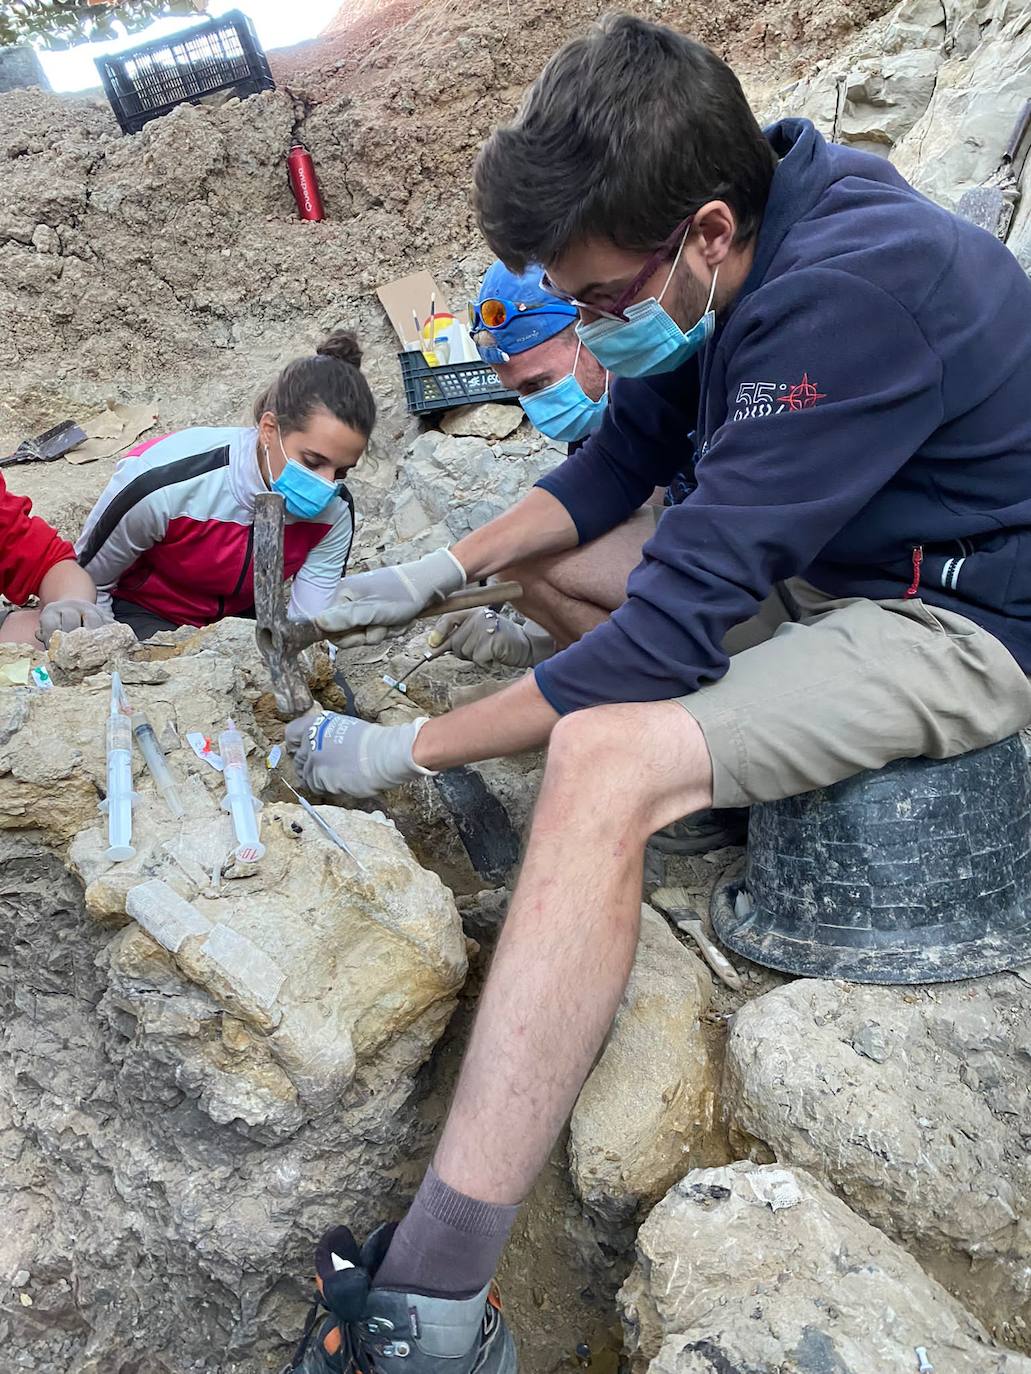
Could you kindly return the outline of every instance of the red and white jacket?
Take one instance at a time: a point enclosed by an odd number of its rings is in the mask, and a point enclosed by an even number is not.
[[[95,580],[101,605],[116,596],[177,624],[205,625],[228,615],[250,612],[254,606],[253,531],[254,497],[267,488],[258,470],[255,428],[195,428],[143,442],[128,452],[90,514],[75,548],[79,563]],[[353,538],[353,504],[336,496],[317,519],[308,521],[287,515],[284,539],[284,575],[294,578],[289,613],[292,618],[312,617],[332,601],[344,570]]]

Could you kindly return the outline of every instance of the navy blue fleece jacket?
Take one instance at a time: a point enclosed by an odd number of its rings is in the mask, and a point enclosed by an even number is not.
[[[628,582],[628,599],[611,619],[535,670],[541,693],[561,713],[603,702],[668,699],[722,677],[728,661],[720,645],[727,630],[751,616],[776,582],[798,574],[836,596],[903,597],[918,571],[923,600],[964,614],[999,637],[1026,671],[1031,671],[1031,283],[1005,245],[916,193],[886,160],[827,143],[807,120],[785,120],[766,132],[780,160],[747,279],[703,353],[669,375],[615,383],[603,428],[539,484],[566,506],[584,543],[618,525],[684,465],[695,433],[695,488],[682,503],[666,510]]]

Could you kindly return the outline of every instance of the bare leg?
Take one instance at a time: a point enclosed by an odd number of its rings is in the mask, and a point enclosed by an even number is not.
[[[621,526],[589,544],[567,552],[511,566],[498,575],[502,578],[514,578],[522,583],[525,590],[517,608],[526,616],[547,629],[560,647],[566,647],[606,619],[626,598],[627,577],[641,560],[641,547],[652,536],[660,510],[649,505],[642,508]]]
[[[0,642],[9,643],[20,643],[38,649],[40,642],[37,636],[40,614],[38,610],[17,610],[10,613],[0,626]]]
[[[436,1171],[448,1185],[472,1197],[500,1205],[524,1199],[569,1114],[612,1021],[629,976],[638,937],[644,847],[649,835],[675,818],[711,805],[711,765],[702,734],[694,719],[673,702],[598,707],[565,717],[552,732],[547,767],[525,860],[492,967],[435,1162]]]

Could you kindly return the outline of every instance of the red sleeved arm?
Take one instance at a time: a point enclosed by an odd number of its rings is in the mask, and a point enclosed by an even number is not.
[[[19,605],[38,592],[39,586],[46,573],[57,564],[75,558],[74,548],[42,519],[31,515],[31,500],[9,493],[0,475],[0,592],[12,603]]]

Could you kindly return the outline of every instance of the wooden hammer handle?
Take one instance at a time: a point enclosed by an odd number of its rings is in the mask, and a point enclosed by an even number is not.
[[[514,601],[522,596],[523,590],[521,583],[510,581],[480,586],[470,586],[450,596],[443,602],[424,608],[414,619],[433,618],[455,612],[491,605]]]
[[[443,601],[423,609],[413,620],[433,618],[453,612],[502,603],[522,596],[522,585],[516,582],[500,582],[486,586],[470,586]],[[296,655],[300,650],[323,639],[333,640],[333,634],[320,627],[315,620],[290,621],[281,631],[282,651],[288,657]],[[272,638],[271,631],[259,623],[257,631],[259,647],[267,657]],[[402,629],[403,625],[391,628]]]

